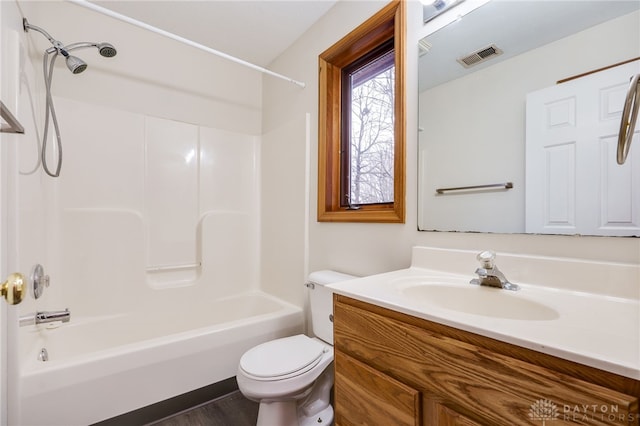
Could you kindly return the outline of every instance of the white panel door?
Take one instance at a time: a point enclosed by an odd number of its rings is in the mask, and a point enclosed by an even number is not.
[[[535,233],[636,236],[640,234],[640,147],[638,125],[634,133],[634,139],[628,160],[622,167],[616,163],[616,149],[621,113],[630,77],[640,72],[640,60],[626,64],[528,94],[526,120],[526,232]]]

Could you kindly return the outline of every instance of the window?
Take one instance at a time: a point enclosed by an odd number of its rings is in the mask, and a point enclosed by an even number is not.
[[[395,58],[392,39],[370,54],[343,69],[342,76],[343,97],[342,102],[341,167],[341,206],[352,208],[364,205],[394,203],[394,110]]]
[[[404,90],[403,86],[404,34],[404,2],[394,1],[319,56],[320,72],[318,217],[319,221],[376,222],[404,222]]]

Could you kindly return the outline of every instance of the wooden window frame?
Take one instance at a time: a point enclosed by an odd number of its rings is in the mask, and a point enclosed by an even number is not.
[[[405,223],[405,217],[405,76],[405,1],[394,0],[373,16],[324,52],[319,55],[319,132],[318,155],[318,203],[317,220],[321,222],[354,222]],[[395,69],[394,130],[394,203],[360,205],[355,209],[341,205],[341,127],[342,70],[392,38],[394,42]]]

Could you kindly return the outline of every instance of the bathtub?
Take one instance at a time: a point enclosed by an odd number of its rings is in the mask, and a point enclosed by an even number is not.
[[[268,340],[303,332],[303,314],[300,308],[261,292],[250,292],[211,302],[196,298],[188,301],[168,301],[141,309],[134,313],[97,316],[73,316],[69,323],[23,327],[20,331],[21,347],[21,363],[17,386],[17,401],[10,406],[18,408],[10,412],[10,424],[29,425],[86,425],[116,416],[235,376],[240,356],[250,347]],[[49,360],[44,362],[37,359],[42,347],[47,349]]]

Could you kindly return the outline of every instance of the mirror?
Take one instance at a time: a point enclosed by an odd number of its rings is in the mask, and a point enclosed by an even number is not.
[[[628,83],[633,73],[640,73],[640,3],[633,1],[554,1],[492,0],[459,19],[424,37],[419,44],[419,173],[418,226],[420,230],[475,232],[607,235],[640,236],[640,136],[636,130],[628,164],[615,167],[615,144]],[[582,148],[566,130],[587,123],[592,124],[604,117],[606,128],[595,142],[593,163],[583,163]],[[594,98],[607,101],[605,106],[586,105],[589,101],[565,90],[582,90],[583,83],[608,72],[592,72],[600,69],[617,70],[627,67],[619,82],[594,91]],[[557,127],[565,139],[553,144],[547,141],[547,133],[536,129],[544,123]],[[578,115],[588,109],[599,115],[593,119]],[[618,190],[623,192],[617,199],[610,194]],[[548,99],[547,90],[553,91],[553,102]],[[541,140],[539,148],[535,148],[536,137]],[[465,189],[450,191],[445,189],[461,187]],[[455,7],[446,14],[456,14]]]

